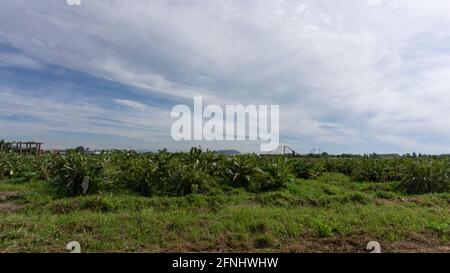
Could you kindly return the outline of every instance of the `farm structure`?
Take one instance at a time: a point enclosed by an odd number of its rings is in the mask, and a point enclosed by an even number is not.
[[[6,142],[2,139],[0,142],[0,152],[13,152],[26,155],[38,155],[42,153],[42,144],[44,143],[36,142],[24,142],[20,141]]]
[[[289,156],[297,156],[301,155],[290,147],[285,145],[284,146],[280,146],[276,149],[268,153],[262,154],[260,155],[263,156],[278,156],[282,155]]]

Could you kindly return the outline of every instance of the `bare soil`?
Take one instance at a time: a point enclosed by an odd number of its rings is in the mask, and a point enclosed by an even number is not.
[[[0,212],[16,212],[23,208],[23,206],[17,204],[13,201],[19,197],[19,193],[17,192],[0,192]]]

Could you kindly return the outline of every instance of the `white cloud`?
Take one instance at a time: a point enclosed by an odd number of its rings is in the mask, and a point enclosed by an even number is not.
[[[0,53],[0,67],[18,67],[34,69],[41,69],[44,67],[40,63],[34,60],[22,55],[13,53]]]
[[[387,0],[376,6],[368,5],[366,0],[240,1],[85,1],[82,6],[74,8],[56,1],[34,1],[19,0],[11,2],[3,1],[0,5],[0,41],[24,51],[27,55],[45,62],[56,64],[141,88],[142,92],[163,94],[180,101],[191,100],[193,96],[203,95],[208,102],[220,104],[230,102],[246,104],[280,104],[282,133],[337,151],[342,143],[364,143],[360,151],[370,152],[383,143],[399,151],[431,151],[449,152],[444,142],[449,136],[450,111],[448,98],[450,63],[449,53],[450,3],[446,0]],[[122,100],[115,103],[143,112],[148,109],[139,102]],[[17,60],[9,62],[0,56],[3,63],[21,63]]]
[[[144,104],[136,101],[118,99],[113,100],[118,104],[124,106],[137,110],[141,112],[150,112],[151,110],[151,108]]]
[[[55,130],[65,132],[103,134],[125,137],[129,137],[147,141],[151,139],[165,136],[164,128],[168,126],[169,116],[160,109],[153,109],[140,103],[139,107],[145,107],[146,112],[142,114],[141,109],[133,109],[115,110],[84,103],[38,98],[15,94],[14,90],[9,90],[4,88],[0,88],[0,116],[15,118],[20,117],[29,117],[33,119],[30,123],[34,124],[37,123],[42,130]],[[139,105],[130,101],[125,101],[125,103],[134,107]],[[152,111],[152,115],[149,115],[148,111]],[[7,130],[7,128],[2,128],[2,131]],[[13,119],[10,123],[15,123]]]

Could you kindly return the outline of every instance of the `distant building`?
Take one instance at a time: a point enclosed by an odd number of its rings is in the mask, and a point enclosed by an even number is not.
[[[66,154],[66,150],[55,149],[48,151],[53,154],[64,155]]]

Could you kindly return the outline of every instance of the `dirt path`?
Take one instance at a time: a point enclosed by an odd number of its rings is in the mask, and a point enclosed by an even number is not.
[[[315,239],[309,238],[297,245],[292,245],[287,248],[289,252],[357,252],[367,253],[366,246],[368,241],[377,241],[377,239],[365,236],[338,237],[331,238]],[[380,241],[382,252],[391,253],[450,253],[450,245],[443,245],[438,238],[431,234],[417,234],[411,236],[406,240],[392,242]]]
[[[20,210],[23,206],[21,206],[15,203],[14,200],[18,198],[20,193],[16,192],[0,192],[0,212],[15,212]]]

